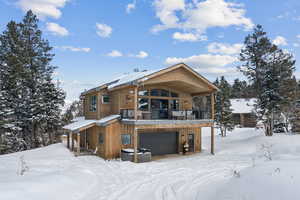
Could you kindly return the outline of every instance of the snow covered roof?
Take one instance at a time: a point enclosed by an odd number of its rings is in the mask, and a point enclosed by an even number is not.
[[[85,119],[85,117],[83,116],[79,117],[75,117],[72,121],[73,122],[81,121]]]
[[[114,119],[116,119],[120,118],[120,115],[111,115],[106,117],[105,117],[99,120],[86,120],[84,117],[78,118],[78,121],[76,121],[63,127],[63,129],[69,130],[72,131],[76,131],[80,129],[94,124],[96,125],[103,126],[107,125],[108,122]]]
[[[241,98],[237,98],[239,99],[230,99],[231,105],[232,113],[251,113],[254,109],[254,105],[256,101],[256,99],[254,98],[247,99]]]
[[[200,75],[198,71],[196,71],[190,67],[183,63],[179,63],[169,67],[160,69],[152,70],[148,70],[135,72],[123,74],[112,79],[111,78],[109,82],[104,82],[100,84],[100,86],[93,88],[82,93],[82,95],[84,95],[90,92],[97,91],[98,91],[103,88],[107,88],[110,89],[123,85],[136,83],[135,82],[140,80],[142,81],[146,81],[148,79],[149,75],[151,75],[170,68],[174,67],[174,68],[183,66],[190,69],[192,71],[200,77],[206,82],[214,88],[217,89],[213,84],[204,77],[201,75]]]
[[[109,116],[108,116],[96,121],[96,124],[101,126],[105,126],[109,121],[120,118],[120,115],[111,115]]]

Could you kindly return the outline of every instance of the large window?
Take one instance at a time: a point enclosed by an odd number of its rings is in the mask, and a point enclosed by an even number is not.
[[[149,99],[147,98],[139,98],[138,101],[138,109],[142,111],[148,111],[149,109]]]
[[[139,96],[148,96],[149,95],[148,90],[140,90],[138,93]]]
[[[89,111],[94,112],[96,112],[97,108],[97,97],[95,94],[94,96],[90,96],[89,99]]]
[[[121,139],[122,145],[130,145],[131,143],[131,135],[129,134],[121,134]]]
[[[177,99],[172,99],[174,100],[170,100],[170,106],[172,110],[177,111],[179,110],[179,100]]]

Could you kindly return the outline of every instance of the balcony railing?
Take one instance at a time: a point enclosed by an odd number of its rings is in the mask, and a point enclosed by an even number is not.
[[[192,110],[174,110],[170,111],[166,110],[161,110],[143,111],[139,111],[138,109],[137,114],[137,119],[140,120],[190,120],[209,119],[211,118],[210,113],[206,111]],[[123,120],[124,119],[134,119],[134,110],[132,109],[121,109],[120,113]]]

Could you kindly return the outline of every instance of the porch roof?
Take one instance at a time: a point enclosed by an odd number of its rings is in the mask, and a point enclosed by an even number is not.
[[[63,127],[63,129],[69,130],[73,132],[74,131],[81,131],[89,128],[95,125],[101,126],[105,126],[111,122],[111,121],[115,119],[119,119],[120,117],[120,115],[111,115],[106,117],[105,117],[99,120],[86,120],[85,118],[81,118],[74,122]]]

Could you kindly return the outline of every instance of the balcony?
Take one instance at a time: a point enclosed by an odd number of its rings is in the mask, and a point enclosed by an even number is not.
[[[198,120],[209,119],[211,118],[210,114],[211,113],[206,111],[192,110],[170,110],[172,111],[160,109],[159,110],[143,111],[138,110],[137,113],[137,119],[140,120]],[[132,109],[121,109],[120,113],[122,119],[134,119],[134,110]]]

